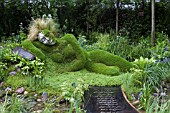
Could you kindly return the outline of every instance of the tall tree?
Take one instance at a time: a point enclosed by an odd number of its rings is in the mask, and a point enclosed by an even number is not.
[[[120,0],[116,0],[116,36],[118,36],[118,29],[119,21],[118,23],[119,19],[119,4]]]
[[[152,21],[151,34],[151,45],[154,46],[155,46],[155,0],[152,0],[151,3],[151,7],[152,17]]]

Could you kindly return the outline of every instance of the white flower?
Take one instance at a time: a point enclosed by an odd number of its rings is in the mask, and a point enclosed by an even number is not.
[[[72,98],[71,97],[70,102],[74,103],[74,98]]]

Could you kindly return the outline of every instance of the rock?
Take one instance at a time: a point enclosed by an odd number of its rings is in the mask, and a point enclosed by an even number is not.
[[[4,90],[6,91],[10,91],[13,90],[9,87],[8,87]]]
[[[48,97],[48,93],[47,92],[43,92],[42,97],[42,101],[45,102],[46,101]]]
[[[24,95],[27,95],[28,93],[28,91],[24,91]]]
[[[153,93],[154,96],[158,96],[160,94],[156,93]]]
[[[168,88],[166,89],[170,89],[170,83],[167,83],[166,87]]]
[[[16,71],[13,71],[9,73],[11,76],[12,76],[16,75]]]
[[[22,56],[24,58],[28,58],[30,60],[34,60],[35,58],[35,56],[29,52],[25,50],[21,47],[15,47],[13,50],[14,53],[20,55],[18,56]]]
[[[4,90],[0,90],[0,97],[4,97],[5,93],[6,94]]]
[[[158,94],[160,91],[156,86],[155,89]]]
[[[1,82],[0,85],[0,87],[2,87],[4,83],[5,82]]]
[[[161,96],[166,96],[166,93],[165,92],[161,92],[160,95]]]
[[[22,70],[20,68],[16,68],[17,72],[20,72]]]
[[[41,99],[37,99],[37,102],[41,102]]]
[[[24,87],[20,87],[22,88],[17,89],[15,92],[20,94],[24,92]]]
[[[36,110],[38,111],[33,111],[33,113],[43,113],[43,111],[41,110]]]

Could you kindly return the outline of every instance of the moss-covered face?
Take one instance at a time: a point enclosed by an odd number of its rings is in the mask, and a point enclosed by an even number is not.
[[[46,45],[55,45],[56,42],[54,34],[51,32],[49,31],[51,30],[45,29],[43,30],[41,30],[43,31],[38,34],[38,40],[42,43]]]

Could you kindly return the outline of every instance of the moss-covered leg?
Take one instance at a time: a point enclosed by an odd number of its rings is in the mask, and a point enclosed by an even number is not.
[[[83,68],[84,68],[86,62],[86,58],[85,54],[83,50],[79,45],[76,38],[72,35],[70,34],[66,34],[65,36],[60,39],[67,41],[68,44],[70,44],[75,52],[75,60],[71,61],[71,64],[70,62],[67,68],[68,71],[74,71],[79,70]]]
[[[102,74],[111,75],[119,75],[120,71],[119,67],[115,66],[106,66],[105,64],[101,63],[96,63],[89,61],[86,63],[86,69],[89,71]]]
[[[133,64],[129,62],[125,59],[116,55],[110,53],[102,50],[92,50],[94,51],[90,51],[88,54],[88,55],[91,60],[92,61],[98,63],[102,63],[108,66],[117,66],[119,67],[121,71],[126,71],[133,67]]]
[[[37,57],[43,60],[45,59],[45,56],[41,50],[34,46],[32,42],[30,40],[27,40],[23,41],[21,45],[22,45],[22,47],[26,49],[26,50],[30,52]]]

